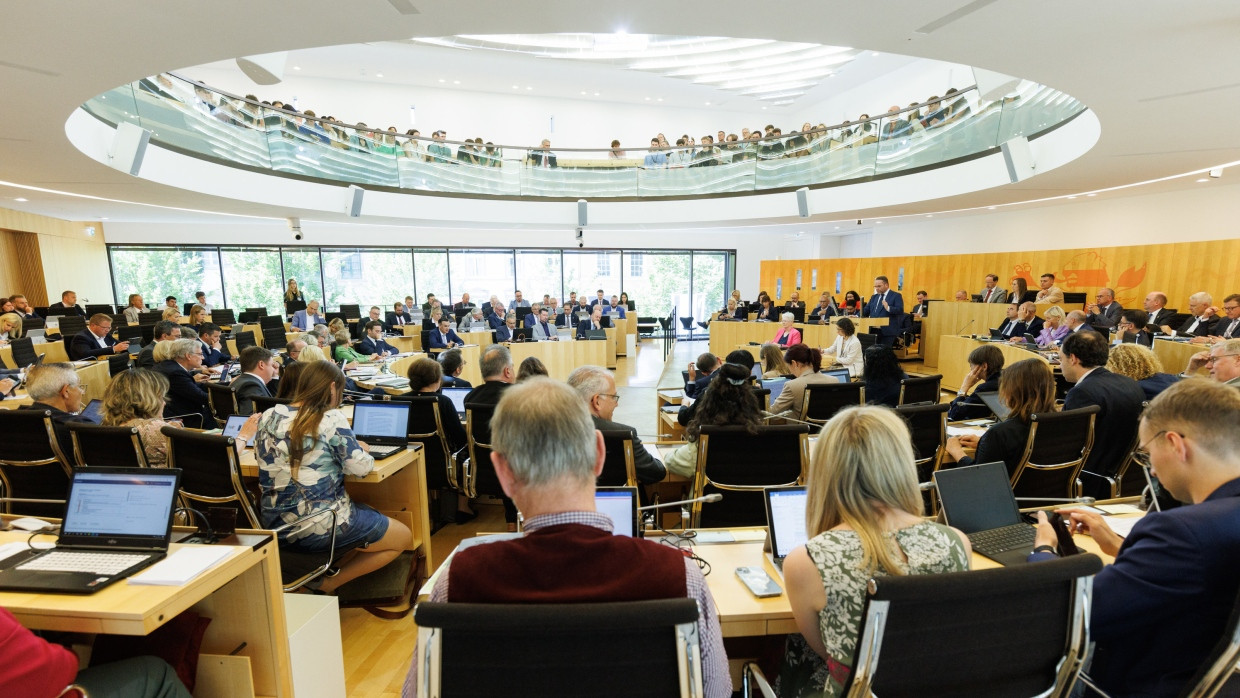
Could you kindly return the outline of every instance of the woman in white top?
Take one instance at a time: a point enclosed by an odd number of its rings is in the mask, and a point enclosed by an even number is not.
[[[855,335],[855,326],[849,318],[841,318],[837,323],[837,331],[838,335],[832,346],[823,350],[823,355],[833,357],[833,362],[847,367],[852,378],[860,376],[863,368],[863,352],[860,341]]]

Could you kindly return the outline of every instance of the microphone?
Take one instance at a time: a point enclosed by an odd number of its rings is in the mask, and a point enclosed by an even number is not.
[[[958,335],[963,336],[963,331],[975,323],[976,319],[971,319],[954,334]]]
[[[188,413],[188,414],[169,416],[171,417],[163,417],[164,421],[169,421],[178,419],[182,420],[183,425],[186,418],[197,418],[198,428],[204,428],[202,415],[199,413]]]
[[[809,426],[816,429],[820,428],[824,425],[816,423],[801,420],[788,416],[782,416],[777,414],[773,414],[766,411],[762,411],[763,419],[768,420],[777,418]]]
[[[695,498],[640,507],[637,511],[644,511],[670,507],[693,503],[697,502],[712,503],[720,501],[723,496],[719,493],[711,494]]]
[[[1081,496],[1083,497],[1065,498],[1041,497],[1016,497],[1016,501],[1037,502],[1045,502],[1063,504],[1072,504],[1070,503],[1091,505],[1096,502],[1096,498],[1088,496]]]

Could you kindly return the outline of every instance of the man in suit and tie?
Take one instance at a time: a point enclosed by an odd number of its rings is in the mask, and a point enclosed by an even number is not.
[[[515,313],[509,313],[499,325],[494,329],[496,342],[507,342],[512,341],[513,333],[516,329],[516,318]]]
[[[197,424],[187,421],[185,426],[201,428],[212,428],[216,425],[209,406],[207,393],[200,383],[208,381],[208,376],[197,371],[202,365],[203,356],[200,342],[188,339],[174,340],[167,359],[155,365],[155,369],[169,379],[169,388],[166,398],[163,415],[165,419],[196,415],[200,417]]]
[[[1147,347],[1152,347],[1152,334],[1145,329],[1148,323],[1149,314],[1142,310],[1125,310],[1121,313],[1119,322],[1116,327],[1116,338],[1115,343],[1122,343],[1129,341]]]
[[[825,324],[829,322],[828,318],[838,314],[838,308],[834,303],[832,297],[824,291],[820,296],[819,302],[817,306],[811,310],[807,321],[812,323]]]
[[[476,307],[470,300],[470,294],[466,292],[462,294],[460,301],[453,306],[454,311],[459,311],[472,308]]]
[[[481,308],[475,306],[467,310],[471,311],[462,318],[457,328],[459,332],[482,331],[492,330],[490,323],[485,317]]]
[[[1066,335],[1058,351],[1064,378],[1074,385],[1065,396],[1064,411],[1095,405],[1101,409],[1095,420],[1093,447],[1083,470],[1094,474],[1114,477],[1131,448],[1145,399],[1145,393],[1135,380],[1105,369],[1109,351],[1106,340],[1098,332],[1080,332]],[[1086,489],[1081,494],[1102,499],[1109,496],[1109,488],[1104,479],[1097,477],[1082,477]]]
[[[526,314],[522,323],[523,327],[532,329],[539,322],[539,313],[542,308],[541,304],[535,301],[530,308],[530,312]]]
[[[611,295],[611,304],[612,312],[617,314],[620,319],[625,319],[627,316],[627,307],[619,302],[619,297],[615,295]]]
[[[253,397],[272,397],[268,384],[277,376],[279,367],[274,354],[263,347],[250,346],[240,352],[241,375],[231,383],[231,389],[235,395],[239,414],[248,416],[254,412]]]
[[[531,302],[523,298],[523,294],[520,290],[516,290],[514,299],[510,301],[508,308],[515,311],[518,307],[531,307]]]
[[[89,358],[102,358],[127,352],[129,346],[128,342],[118,342],[111,336],[112,318],[105,314],[96,314],[90,318],[87,328],[76,335],[71,341],[69,354],[72,360],[81,360]]]
[[[430,348],[448,349],[461,346],[465,343],[461,339],[453,330],[451,326],[451,320],[445,317],[441,317],[439,321],[438,328],[430,331]]]
[[[556,341],[559,339],[553,326],[549,322],[548,308],[541,308],[536,321],[533,326],[533,338],[537,341]]]
[[[558,168],[557,156],[550,150],[551,144],[550,139],[543,139],[540,148],[530,151],[529,156],[529,161],[531,166],[535,167]]]
[[[1032,302],[1026,302],[1019,305],[1018,322],[1011,335],[1012,339],[1023,339],[1024,335],[1028,334],[1036,336],[1040,334],[1044,326],[1044,321],[1036,316],[1036,305]]]
[[[221,327],[212,323],[204,323],[201,327],[199,333],[199,339],[202,345],[204,358],[203,365],[207,367],[212,367],[224,364],[233,358],[227,351],[226,346],[220,341]]]
[[[175,340],[181,338],[181,329],[179,324],[174,322],[161,320],[153,326],[153,341],[141,350],[135,364],[138,368],[153,369],[155,365],[153,354],[154,348],[158,342]]]
[[[381,309],[377,306],[372,306],[368,312],[369,321],[378,322],[384,330],[387,330],[387,325],[383,321]]]
[[[1215,323],[1210,339],[1212,343],[1240,338],[1240,294],[1231,294],[1224,299],[1223,316]]]
[[[40,317],[33,309],[24,295],[17,294],[10,297],[9,299],[14,305],[15,311],[23,320],[36,319],[40,319]]]
[[[1149,324],[1159,327],[1166,334],[1170,334],[1170,327],[1163,327],[1169,324],[1175,313],[1165,308],[1167,301],[1167,297],[1164,292],[1156,291],[1148,293],[1144,300],[1143,305],[1144,310],[1148,313]]]
[[[498,331],[500,327],[504,326],[507,315],[503,304],[497,301],[492,301],[491,308],[491,314],[486,319],[492,329]]]
[[[603,329],[601,322],[602,305],[597,305],[592,309],[591,317],[587,320],[583,320],[578,323],[576,335],[578,339],[586,339],[588,336],[588,332]]]
[[[75,291],[67,290],[62,293],[62,300],[49,306],[49,315],[64,315],[69,314],[76,315],[85,319],[87,316],[85,310],[76,303],[77,297]],[[62,309],[68,312],[54,312]]]
[[[364,336],[358,346],[358,352],[363,355],[370,356],[378,356],[382,358],[399,353],[398,349],[383,340],[383,327],[381,323],[374,321],[369,321],[364,326]]]
[[[884,317],[889,318],[888,324],[880,329],[880,341],[884,344],[890,346],[894,343],[895,338],[900,334],[904,311],[902,295],[890,289],[888,278],[883,275],[875,277],[874,284],[874,293],[869,301],[863,309],[863,317],[880,318]]]
[[[1007,292],[998,286],[998,276],[994,274],[988,274],[985,281],[985,285],[980,294],[982,303],[1002,303],[1007,301]]]
[[[443,375],[441,387],[460,387],[471,388],[472,384],[459,376],[466,364],[461,349],[450,349],[439,354],[438,359]]]
[[[1006,318],[1000,325],[998,329],[1004,337],[1009,338],[1020,335],[1015,332],[1020,323],[1019,314],[1020,302],[1013,302],[1008,305]]]
[[[1191,316],[1185,320],[1180,327],[1168,333],[1175,337],[1192,337],[1194,343],[1201,343],[1206,342],[1215,321],[1215,309],[1212,305],[1212,296],[1205,291],[1192,294],[1189,298],[1189,308]]]
[[[589,304],[591,309],[599,305],[610,307],[610,303],[604,296],[604,289],[598,289],[596,293],[596,298],[592,299]]]
[[[706,352],[698,356],[696,362],[689,362],[687,379],[684,389],[685,396],[694,399],[698,398],[704,393],[720,364],[719,360],[713,353]]]
[[[1088,315],[1086,321],[1090,326],[1097,328],[1111,328],[1117,325],[1123,309],[1121,305],[1114,301],[1114,291],[1109,288],[1101,288],[1096,295],[1096,302],[1088,306]]]
[[[394,309],[388,325],[393,328],[400,327],[405,325],[412,324],[413,320],[403,303],[398,301],[394,303]]]
[[[1065,322],[1071,333],[1075,333],[1083,331],[1095,331],[1093,327],[1089,325],[1086,321],[1087,316],[1082,310],[1073,310],[1066,315]]]
[[[616,389],[615,379],[609,370],[599,366],[587,365],[576,368],[568,377],[567,382],[585,402],[592,416],[595,430],[630,430],[632,438],[634,470],[640,484],[649,484],[661,481],[666,475],[666,468],[660,460],[655,458],[644,448],[633,427],[612,421],[612,417],[620,399]]]

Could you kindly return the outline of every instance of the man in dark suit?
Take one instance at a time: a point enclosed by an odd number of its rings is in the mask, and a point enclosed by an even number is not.
[[[460,349],[450,349],[439,354],[438,360],[441,366],[443,376],[441,387],[456,387],[473,388],[472,384],[460,376],[465,364],[462,353]]]
[[[207,375],[197,372],[202,365],[202,354],[200,341],[186,339],[178,339],[173,341],[168,359],[155,364],[155,369],[166,376],[170,382],[163,415],[166,419],[174,416],[183,418],[187,415],[198,415],[200,419],[198,424],[193,424],[191,420],[185,422],[187,427],[212,428],[216,425],[209,406],[206,390],[198,384],[208,381]]]
[[[81,360],[89,358],[105,358],[112,355],[128,352],[128,342],[117,342],[111,335],[112,318],[104,314],[97,314],[92,316],[86,329],[76,335],[71,342],[69,354],[73,360]]]
[[[208,322],[201,325],[199,332],[199,339],[202,345],[204,359],[203,366],[210,367],[221,365],[233,360],[232,356],[228,353],[226,345],[220,340],[221,330],[219,326]]]
[[[69,466],[75,463],[71,437],[65,424],[75,422],[86,422],[90,420],[75,414],[82,409],[83,391],[78,375],[71,365],[66,363],[54,363],[31,367],[27,374],[26,391],[34,403],[17,408],[24,410],[50,410],[57,442]],[[63,499],[65,492],[48,493],[48,498]]]
[[[1215,343],[1227,340],[1240,338],[1240,294],[1231,294],[1225,298],[1222,310],[1224,315],[1214,324],[1213,333],[1210,337],[1211,341]]]
[[[1099,475],[1114,476],[1131,449],[1145,398],[1144,390],[1132,379],[1109,371],[1105,368],[1108,356],[1108,343],[1098,332],[1071,333],[1065,337],[1058,351],[1064,378],[1074,385],[1065,396],[1064,410],[1069,410],[1095,405],[1102,408],[1095,421],[1093,446],[1083,470]],[[1109,490],[1104,480],[1098,477],[1082,477],[1085,487],[1083,494],[1101,499],[1109,497]]]
[[[272,397],[268,384],[278,375],[278,365],[275,355],[263,347],[250,346],[240,352],[241,375],[231,383],[231,389],[235,395],[238,406],[238,414],[249,415],[254,412],[253,397]]]
[[[394,305],[394,309],[389,319],[389,326],[394,328],[413,323],[411,315],[406,310],[404,304],[397,301]]]
[[[514,314],[507,317],[499,326],[494,329],[495,337],[495,342],[507,342],[512,340],[513,333],[516,329],[516,318]]]
[[[1001,334],[1005,337],[1010,338],[1014,336],[1020,336],[1015,332],[1020,322],[1019,317],[1020,305],[1017,301],[1007,305],[1007,315],[1005,319],[998,328]]]
[[[373,306],[369,309],[367,321],[379,322],[384,331],[388,331],[388,325],[384,321],[381,309],[377,306]]]
[[[453,311],[459,311],[476,307],[471,301],[469,293],[463,293],[460,302],[453,305]]]
[[[364,336],[358,346],[358,353],[369,356],[377,355],[383,357],[399,353],[399,349],[383,340],[383,324],[372,320],[367,322],[364,326]]]
[[[1109,288],[1101,288],[1096,295],[1096,302],[1087,306],[1088,314],[1085,321],[1091,326],[1097,328],[1111,328],[1117,325],[1123,309],[1121,305],[1114,301],[1114,291]]]
[[[1185,506],[1145,515],[1123,539],[1111,530],[1104,517],[1077,510],[1063,510],[1077,530],[1088,532],[1103,553],[1116,558],[1094,577],[1090,629],[1096,646],[1089,675],[1109,695],[1173,696],[1181,694],[1223,634],[1240,586],[1234,567],[1240,554],[1240,391],[1210,381],[1185,380],[1172,385],[1154,399],[1141,417],[1139,441],[1162,487]],[[1039,524],[1036,545],[1055,547],[1056,533],[1045,522]],[[1039,552],[1030,559],[1051,558],[1053,553]]]
[[[530,151],[528,158],[530,166],[537,167],[543,167],[554,168],[558,167],[557,157],[550,149],[551,143],[549,139],[543,139],[540,148]]]
[[[601,317],[603,305],[595,305],[591,313],[590,319],[586,320],[582,320],[578,322],[576,336],[579,340],[588,338],[588,332],[603,329]]]
[[[1012,334],[1012,338],[1022,338],[1026,334],[1034,335],[1035,337],[1040,334],[1044,326],[1044,321],[1036,316],[1036,305],[1032,302],[1026,302],[1019,305],[1018,323]]]
[[[462,346],[464,343],[451,327],[452,323],[450,319],[446,317],[441,317],[439,321],[438,328],[430,331],[430,348],[436,348],[447,349]]]
[[[1071,333],[1075,333],[1085,331],[1097,331],[1085,321],[1087,317],[1083,310],[1073,310],[1068,313],[1065,318],[1065,324],[1069,329]]]
[[[615,381],[610,371],[600,366],[587,365],[576,368],[569,376],[567,382],[584,400],[591,413],[595,428],[599,430],[628,430],[632,433],[634,469],[638,480],[642,485],[661,481],[666,476],[666,468],[660,460],[656,459],[644,448],[633,427],[612,421],[612,417],[620,399],[617,393]]]
[[[491,314],[486,317],[487,320],[492,329],[497,330],[506,323],[506,313],[503,304],[497,301],[492,301],[490,306]]]
[[[160,321],[153,326],[153,341],[141,350],[136,363],[138,368],[154,369],[155,365],[153,354],[154,349],[157,342],[181,339],[181,329],[179,324],[171,321]]]
[[[1149,315],[1149,324],[1162,328],[1163,326],[1168,325],[1175,315],[1171,310],[1164,308],[1167,302],[1167,298],[1166,294],[1159,291],[1153,291],[1146,296],[1143,302],[1143,308]],[[1161,330],[1165,333],[1170,334],[1170,327]]]
[[[1189,296],[1189,309],[1191,314],[1179,328],[1169,331],[1171,328],[1164,328],[1164,332],[1179,337],[1206,337],[1210,335],[1215,321],[1212,309],[1212,296],[1205,292],[1199,292]]]
[[[548,308],[539,308],[538,315],[533,327],[533,338],[537,341],[558,341],[559,338],[556,331],[548,320]]]
[[[64,291],[62,294],[62,301],[49,305],[49,315],[61,315],[70,314],[77,315],[85,319],[87,316],[85,310],[80,306],[76,304],[77,298],[75,291]],[[54,312],[65,308],[69,312]]]
[[[696,399],[704,393],[714,373],[719,366],[719,359],[709,351],[698,356],[696,362],[690,362],[688,366],[688,378],[684,390],[686,397]]]
[[[1152,334],[1145,329],[1148,323],[1149,314],[1142,310],[1124,310],[1121,314],[1119,322],[1116,327],[1117,344],[1128,340],[1146,347],[1152,347]]]
[[[874,285],[874,293],[867,304],[863,308],[863,317],[889,318],[888,324],[880,328],[880,342],[891,347],[895,339],[901,332],[904,310],[902,295],[890,289],[889,282],[886,276],[880,275],[875,278]]]
[[[40,317],[29,304],[25,296],[20,294],[15,294],[8,299],[14,304],[15,311],[23,320],[36,319],[40,319]]]
[[[824,292],[820,296],[818,305],[812,309],[809,315],[808,322],[817,322],[824,325],[828,322],[827,318],[838,315],[838,309],[829,293]]]
[[[589,307],[592,309],[599,305],[610,307],[610,302],[605,298],[603,289],[598,289],[596,293],[596,297],[590,301]]]

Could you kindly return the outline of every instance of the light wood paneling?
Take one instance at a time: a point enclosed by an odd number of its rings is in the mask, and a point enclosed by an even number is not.
[[[42,261],[37,234],[31,233],[5,230],[0,232],[0,256],[4,261],[0,265],[0,280],[4,281],[0,289],[0,294],[9,295],[20,293],[26,296],[32,306],[47,305],[47,296]]]
[[[761,262],[760,288],[774,295],[777,277],[783,280],[783,299],[787,299],[793,289],[798,268],[802,271],[801,298],[811,303],[823,289],[834,292],[836,272],[842,272],[841,295],[851,289],[869,297],[874,276],[884,273],[895,287],[902,267],[904,272],[903,295],[909,308],[917,290],[927,290],[931,299],[951,299],[957,288],[979,293],[987,273],[996,273],[1005,289],[1016,276],[1025,277],[1031,289],[1037,289],[1036,279],[1044,272],[1056,273],[1058,286],[1067,292],[1084,292],[1091,301],[1098,288],[1106,286],[1115,289],[1117,301],[1126,308],[1139,308],[1147,292],[1162,291],[1169,296],[1168,306],[1187,311],[1187,296],[1198,291],[1210,292],[1219,306],[1224,295],[1240,291],[1236,260],[1240,259],[1240,239],[1062,250],[984,253],[972,255],[938,255],[849,259],[771,260]],[[818,271],[818,291],[809,289],[814,269]],[[745,298],[757,298],[757,288],[745,291]]]
[[[0,208],[0,282],[0,294],[23,293],[35,305],[47,305],[49,300],[58,301],[63,290],[75,290],[78,294],[80,303],[90,302],[105,303],[112,301],[112,290],[102,223],[67,221],[8,209]],[[84,229],[94,226],[95,236],[87,236]]]

